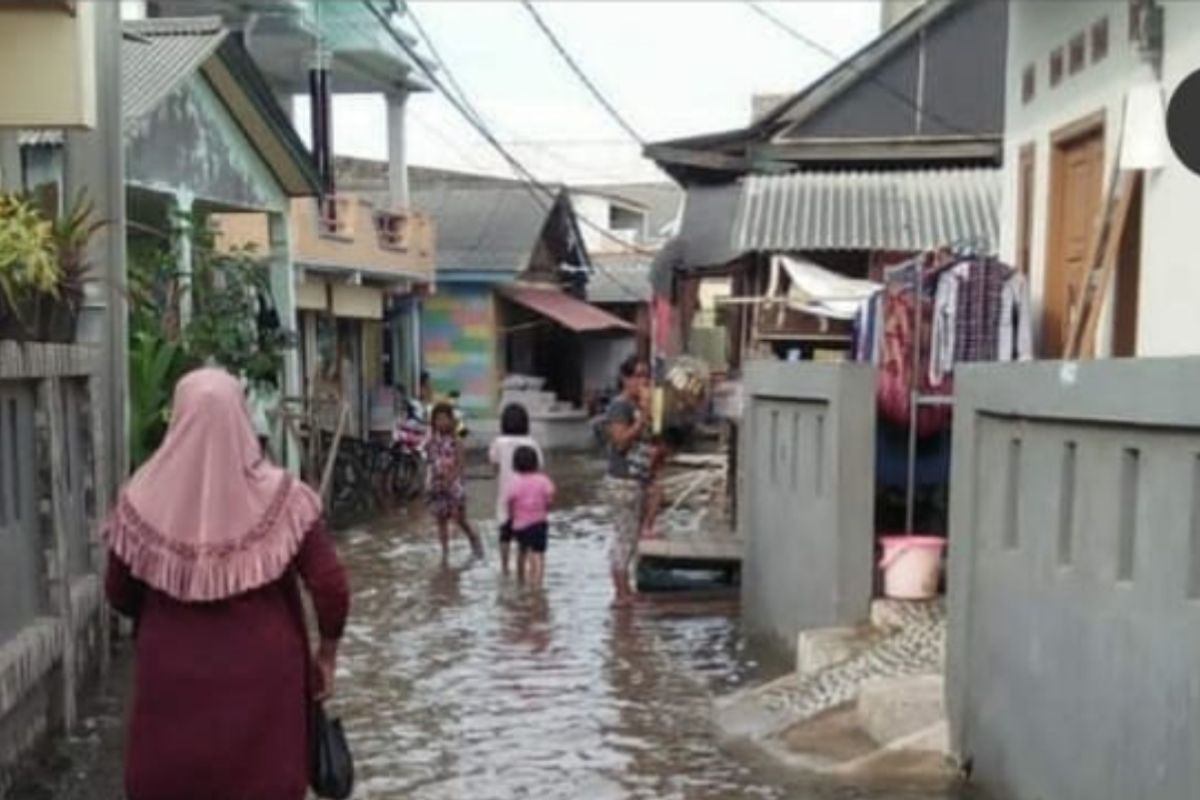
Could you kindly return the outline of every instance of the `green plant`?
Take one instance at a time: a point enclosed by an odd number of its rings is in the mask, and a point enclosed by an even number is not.
[[[191,366],[185,350],[179,343],[168,341],[147,331],[139,331],[131,337],[129,356],[129,385],[130,417],[129,436],[132,464],[139,465],[145,462],[162,441],[168,427],[170,403],[175,384]]]
[[[61,274],[52,223],[43,216],[29,200],[14,194],[0,194],[0,295],[12,314],[19,316],[22,304],[33,293],[56,294]]]
[[[53,220],[51,234],[56,247],[59,270],[56,295],[64,303],[71,314],[76,315],[81,307],[91,265],[87,257],[87,252],[93,238],[107,223],[96,218],[95,205],[84,189],[80,189],[67,209]]]
[[[291,335],[279,326],[263,325],[260,316],[259,299],[271,296],[268,268],[250,251],[223,253],[215,250],[209,227],[201,217],[179,220],[171,233],[136,226],[128,245],[128,282],[126,293],[129,304],[131,412],[130,443],[134,466],[139,464],[153,452],[165,434],[172,392],[177,381],[187,370],[205,363],[217,364],[255,384],[276,384],[283,369],[283,351],[292,345]],[[189,277],[179,269],[177,243],[183,236],[191,238],[192,270]],[[191,315],[184,321],[182,311],[186,297],[190,300]]]

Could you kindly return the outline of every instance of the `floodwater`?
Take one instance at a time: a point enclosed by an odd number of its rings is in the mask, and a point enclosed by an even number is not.
[[[561,490],[560,512],[555,513],[544,590],[526,590],[500,576],[491,530],[487,563],[468,566],[466,542],[458,539],[449,569],[442,569],[435,534],[417,510],[398,512],[368,528],[339,534],[339,549],[350,571],[354,605],[343,649],[336,697],[330,710],[344,718],[357,762],[356,800],[728,800],[845,800],[867,796],[901,800],[900,795],[865,795],[851,789],[785,783],[782,777],[720,750],[708,724],[712,697],[779,673],[756,662],[741,640],[734,600],[657,600],[628,611],[611,611],[604,547],[608,529],[604,510],[593,501],[601,466],[595,461],[572,459],[550,465]],[[126,646],[109,680],[87,701],[79,734],[52,747],[18,781],[12,796],[26,800],[121,800],[122,709],[127,703],[130,672]],[[470,481],[470,513],[475,520],[490,517],[495,488],[491,480]],[[906,794],[902,800],[938,800]]]
[[[554,515],[544,590],[527,590],[500,575],[493,546],[486,564],[468,565],[466,542],[459,540],[449,568],[442,568],[432,531],[417,518],[399,517],[346,536],[341,549],[355,583],[353,618],[345,639],[336,710],[345,717],[359,769],[359,798],[430,800],[505,798],[555,798],[687,800],[855,797],[846,789],[824,792],[787,786],[719,749],[709,728],[710,698],[767,676],[741,642],[733,601],[651,601],[631,611],[613,611],[604,550],[607,530],[604,509],[593,502],[600,465],[573,460],[553,470],[562,490],[561,510]],[[494,489],[484,481],[471,481],[473,518],[489,517]]]

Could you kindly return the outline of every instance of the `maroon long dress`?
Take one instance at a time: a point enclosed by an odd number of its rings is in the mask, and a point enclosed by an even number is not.
[[[293,563],[281,578],[264,587],[215,603],[183,603],[138,581],[120,559],[110,556],[105,590],[114,608],[136,620],[136,676],[126,755],[126,789],[129,800],[303,800],[307,786],[309,697],[313,683],[311,654],[305,633],[299,582],[303,582],[312,597],[321,638],[340,639],[348,612],[348,590],[344,571],[323,525],[308,532]]]

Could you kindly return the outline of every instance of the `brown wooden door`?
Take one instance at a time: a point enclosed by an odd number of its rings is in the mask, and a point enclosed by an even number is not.
[[[1045,279],[1045,303],[1043,328],[1044,350],[1048,357],[1056,357],[1062,354],[1070,323],[1070,309],[1080,295],[1088,267],[1089,248],[1097,223],[1103,185],[1104,135],[1102,126],[1094,126],[1081,133],[1055,142],[1052,164],[1051,209],[1047,267]]]

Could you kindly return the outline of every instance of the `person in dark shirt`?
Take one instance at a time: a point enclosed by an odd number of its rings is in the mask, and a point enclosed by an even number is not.
[[[626,606],[632,602],[634,593],[630,585],[629,569],[636,552],[638,535],[643,522],[647,479],[650,475],[651,457],[649,438],[651,424],[649,404],[649,368],[645,361],[631,355],[620,367],[621,393],[610,403],[606,418],[608,445],[608,467],[603,494],[610,509],[614,526],[609,545],[610,570],[615,592],[614,606]]]

